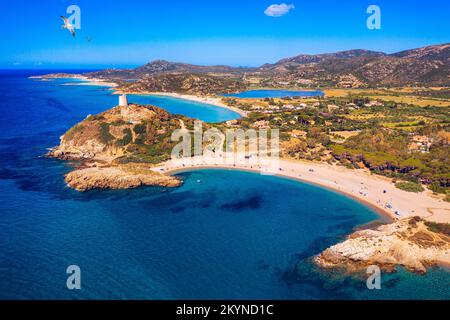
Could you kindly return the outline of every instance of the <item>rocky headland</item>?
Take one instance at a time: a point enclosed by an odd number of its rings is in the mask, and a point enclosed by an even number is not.
[[[401,266],[410,271],[424,274],[429,266],[450,263],[450,226],[446,224],[428,223],[420,218],[415,217],[396,221],[390,224],[380,226],[375,229],[361,230],[354,233],[343,242],[329,248],[313,259],[317,265],[325,269],[342,269],[346,272],[353,273],[364,271],[371,265],[378,265],[383,271],[393,272],[397,266]]]
[[[146,185],[172,187],[178,186],[182,183],[176,178],[159,173],[150,169],[156,164],[168,160],[174,144],[170,139],[173,131],[181,128],[181,125],[189,127],[193,125],[194,120],[185,117],[172,115],[162,109],[152,106],[132,105],[126,107],[118,106],[101,114],[88,117],[83,121],[74,126],[61,137],[60,145],[50,150],[48,156],[64,160],[71,161],[75,164],[75,170],[66,175],[65,180],[69,186],[79,191],[85,191],[93,189],[121,189],[134,188]]]
[[[125,165],[114,165],[108,164],[104,166],[97,164],[75,170],[66,175],[65,180],[68,186],[78,191],[83,192],[95,189],[126,189],[137,188],[143,186],[153,186],[176,187],[182,183],[174,177],[156,173],[152,171],[150,167],[133,165],[129,164]]]

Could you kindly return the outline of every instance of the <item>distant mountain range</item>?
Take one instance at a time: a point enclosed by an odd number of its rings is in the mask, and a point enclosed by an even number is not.
[[[212,94],[229,93],[245,91],[247,87],[244,81],[234,79],[227,77],[213,76],[208,74],[192,73],[162,73],[155,75],[149,75],[142,78],[138,81],[124,83],[117,88],[118,90],[129,93],[160,92],[170,92],[200,95],[202,96]]]
[[[88,74],[93,77],[121,80],[152,78],[152,81],[161,75],[174,74],[206,74],[217,77],[228,77],[238,81],[245,81],[250,78],[259,78],[263,83],[276,85],[277,83],[290,84],[309,84],[313,86],[328,85],[342,87],[363,87],[421,85],[450,86],[450,44],[441,44],[390,54],[366,50],[352,50],[326,54],[310,55],[301,55],[281,60],[273,64],[268,64],[255,68],[239,68],[228,66],[203,66],[159,60],[154,61],[134,69],[109,69]]]

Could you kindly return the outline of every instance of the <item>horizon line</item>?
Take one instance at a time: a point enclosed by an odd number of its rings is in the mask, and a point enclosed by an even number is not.
[[[242,68],[242,69],[249,68],[258,68],[268,64],[275,64],[283,60],[284,60],[304,55],[307,56],[312,56],[332,54],[353,51],[365,51],[384,54],[388,56],[393,55],[407,51],[421,49],[429,47],[450,45],[450,42],[444,42],[405,49],[389,53],[385,51],[379,50],[356,48],[333,51],[327,51],[316,53],[300,53],[282,58],[272,62],[265,62],[265,63],[253,66],[248,66],[228,64],[219,63],[207,64],[199,64],[187,62],[184,62],[161,58],[157,58],[140,63],[134,64],[118,64],[118,66],[111,66],[111,64],[102,66],[93,67],[89,67],[89,64],[84,65],[80,65],[76,67],[66,67],[62,65],[59,67],[55,67],[35,68],[31,65],[23,68],[19,66],[16,67],[12,66],[0,66],[0,70],[60,70],[64,69],[69,70],[78,70],[82,69],[89,70],[118,69],[133,69],[157,61],[163,61],[171,63],[187,64],[196,66],[215,67],[221,66],[225,67]],[[33,64],[37,62],[29,62]],[[43,67],[42,65],[35,67]],[[26,64],[25,62],[20,64]]]

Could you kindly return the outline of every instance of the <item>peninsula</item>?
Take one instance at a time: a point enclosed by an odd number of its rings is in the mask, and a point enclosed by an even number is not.
[[[427,222],[416,217],[398,221],[392,224],[384,225],[373,230],[364,230],[355,232],[345,241],[326,250],[314,259],[317,264],[326,269],[343,269],[347,272],[364,272],[370,265],[376,265],[388,272],[393,272],[398,264],[413,272],[425,273],[428,266],[440,264],[450,265],[450,230],[449,225],[440,225]]]
[[[171,132],[180,127],[181,122],[190,124],[193,120],[182,117],[178,118],[157,107],[136,105],[132,104],[128,106],[118,106],[101,114],[89,117],[72,128],[62,136],[60,145],[49,151],[48,156],[65,160],[76,161],[76,169],[66,176],[66,181],[69,186],[80,191],[87,191],[95,188],[106,189],[120,189],[133,188],[145,185],[153,185],[171,187],[180,186],[180,181],[173,177],[154,172],[151,168],[153,164],[169,159],[173,144],[170,140]]]

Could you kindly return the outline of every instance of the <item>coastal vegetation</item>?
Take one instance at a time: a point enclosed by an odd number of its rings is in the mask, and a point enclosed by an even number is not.
[[[448,223],[439,223],[428,221],[426,221],[425,224],[431,232],[440,233],[450,237],[450,224]]]
[[[224,102],[249,112],[247,118],[239,120],[237,124],[246,128],[266,126],[280,129],[284,156],[292,158],[338,163],[349,168],[366,168],[375,173],[417,184],[424,184],[434,192],[444,194],[449,193],[450,181],[449,168],[450,150],[449,146],[450,136],[449,130],[450,118],[449,108],[434,106],[423,107],[413,104],[411,99],[408,103],[387,102],[380,100],[373,100],[361,93],[344,97],[253,99],[225,98]],[[408,98],[407,94],[415,90],[404,91],[404,100]]]
[[[409,192],[417,193],[425,191],[425,190],[420,184],[412,182],[398,182],[397,184],[396,182],[396,187],[399,189]]]
[[[449,237],[450,237],[450,223],[439,223],[430,221],[426,221],[425,223],[429,230],[430,230],[437,233],[441,233]]]
[[[217,94],[242,91],[246,89],[246,85],[239,79],[234,79],[202,74],[192,74],[161,74],[146,76],[134,82],[129,83],[125,83],[117,89],[123,92],[133,92],[142,93],[163,92],[199,95],[204,95]]]

